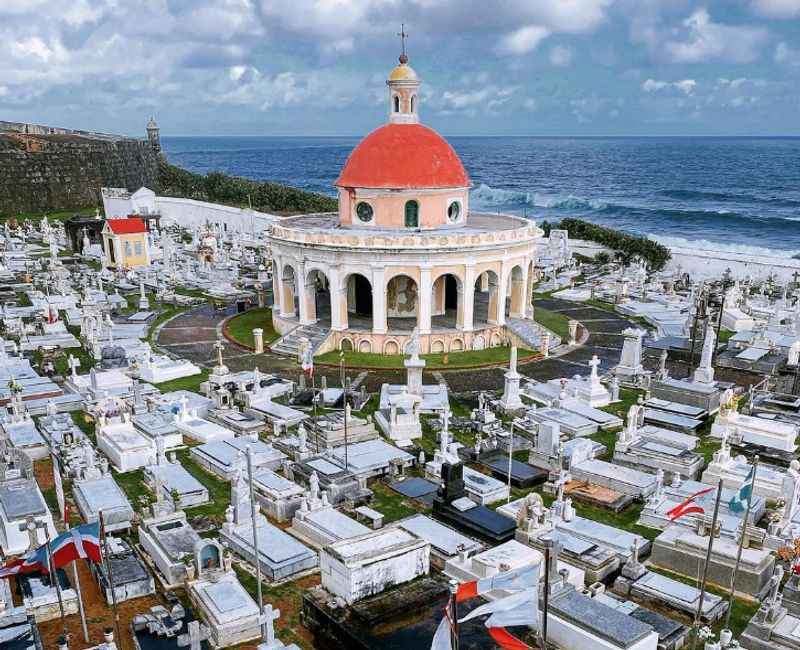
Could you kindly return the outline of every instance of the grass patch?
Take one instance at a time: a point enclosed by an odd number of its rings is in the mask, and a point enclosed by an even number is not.
[[[211,371],[206,368],[201,368],[201,373],[187,377],[179,378],[159,383],[154,385],[163,393],[181,390],[185,390],[195,392],[199,392],[200,384],[206,381]]]
[[[511,347],[497,347],[478,351],[471,351],[457,352],[447,354],[441,353],[420,355],[426,362],[426,370],[471,367],[477,367],[489,364],[498,364],[509,363]],[[406,355],[383,355],[375,353],[344,352],[344,360],[346,368],[374,368],[403,369]],[[330,351],[316,357],[318,363],[325,364],[338,365],[340,360],[340,351]],[[522,358],[535,354],[530,349],[518,349],[518,356]]]
[[[136,470],[123,473],[114,473],[114,479],[125,494],[133,508],[140,513],[155,500],[155,496],[152,491],[148,488],[144,480],[144,470],[141,468]]]
[[[737,333],[727,329],[721,328],[718,335],[718,343],[726,344],[728,341]]]
[[[210,502],[190,509],[193,516],[205,516],[210,518],[220,525],[224,522],[225,511],[230,503],[230,484],[218,478],[205,470],[190,456],[189,449],[185,449],[177,451],[177,456],[182,466],[208,490]]]
[[[92,443],[92,444],[96,446],[96,431],[95,433],[96,424],[93,418],[85,412],[79,411],[81,412],[72,412],[71,416],[75,424],[87,437]]]
[[[569,338],[569,323],[570,319],[566,316],[560,313],[551,311],[535,305],[534,314],[534,320],[547,329],[559,336],[561,339],[566,340]]]
[[[44,216],[47,216],[49,222],[58,221],[65,221],[76,215],[91,216],[95,216],[95,207],[86,207],[77,209],[63,210],[39,211],[8,214],[0,214],[0,223],[4,222],[12,218],[17,220],[20,224],[26,219],[38,225]]]
[[[147,341],[152,344],[156,343],[154,339],[159,326],[173,317],[178,315],[188,310],[186,307],[164,306],[155,319],[151,322],[148,330]]]
[[[257,328],[263,328],[264,345],[266,346],[278,339],[280,335],[273,328],[270,308],[254,308],[234,316],[227,321],[225,331],[228,337],[245,347],[254,348],[255,344],[252,329]]]
[[[424,511],[424,509],[392,490],[385,484],[379,481],[369,487],[373,492],[373,497],[370,507],[371,507],[384,515],[384,524],[388,524]]]

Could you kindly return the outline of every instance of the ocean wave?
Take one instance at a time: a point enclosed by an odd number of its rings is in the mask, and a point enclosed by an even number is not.
[[[678,189],[669,189],[658,192],[658,195],[680,201],[713,201],[722,203],[727,202],[741,202],[761,204],[776,207],[786,207],[793,208],[800,207],[800,201],[786,197],[780,197],[758,196],[753,194],[745,193],[710,191]]]
[[[742,244],[727,243],[703,239],[695,240],[690,240],[682,237],[648,234],[648,238],[670,248],[685,248],[697,250],[733,253],[751,256],[764,256],[784,258],[788,259],[795,258],[800,254],[800,250],[786,250]]]
[[[721,209],[686,208],[650,206],[646,207],[609,204],[597,211],[598,215],[609,217],[624,217],[628,219],[638,219],[644,221],[654,221],[662,224],[666,221],[695,222],[699,225],[707,227],[715,224],[720,227],[729,228],[736,221],[750,224],[760,227],[767,225],[773,227],[778,225],[782,222],[795,222],[800,220],[800,216],[794,216],[770,214],[760,215]]]
[[[545,196],[538,193],[498,188],[494,188],[486,184],[481,184],[470,191],[471,200],[490,205],[518,205],[549,209],[580,210],[596,210],[605,208],[607,203],[596,199],[587,199],[573,195],[563,196]]]

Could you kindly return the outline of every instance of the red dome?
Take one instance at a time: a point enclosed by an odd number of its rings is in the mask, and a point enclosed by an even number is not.
[[[352,151],[335,184],[340,187],[401,189],[428,188],[465,187],[469,185],[469,179],[457,154],[444,138],[430,128],[417,124],[387,124],[370,133]]]

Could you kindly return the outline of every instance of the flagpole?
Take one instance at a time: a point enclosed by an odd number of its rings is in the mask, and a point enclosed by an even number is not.
[[[101,532],[102,542],[101,546],[110,585],[112,600],[112,605],[114,614],[116,635],[120,648],[124,647],[119,625],[119,618],[113,575],[113,570],[110,559],[108,549],[108,541],[102,509],[99,513],[99,519]]]
[[[344,351],[342,350],[340,354],[340,379],[343,390],[344,425],[344,447],[345,471],[349,471],[348,452],[348,419],[347,415],[348,411],[348,393],[345,378]]]
[[[315,432],[315,450],[318,455],[319,452],[319,432],[315,430],[317,430],[318,419],[317,410],[317,399],[315,383],[315,374],[312,369],[311,377],[312,385],[312,400],[313,416]]]
[[[507,479],[508,485],[508,492],[507,503],[510,503],[511,495],[512,467],[512,459],[514,436],[514,422],[512,421],[510,429],[510,434],[508,456],[508,475]]]
[[[253,530],[254,558],[254,562],[256,570],[257,592],[259,612],[262,613],[263,605],[263,600],[261,578],[260,562],[258,546],[258,537],[256,515],[256,505],[252,467],[252,449],[250,445],[247,446],[247,462],[249,489],[250,493],[252,526]],[[265,633],[266,620],[261,626],[263,636]]]
[[[63,627],[64,636],[67,640],[69,636],[65,618],[65,613],[60,585],[60,583],[52,556],[51,542],[49,532],[45,524],[46,547],[48,559],[48,564],[51,582],[53,582],[56,589],[62,623]]]
[[[552,542],[551,540],[544,540],[544,562],[545,566],[544,581],[544,591],[543,608],[541,628],[542,634],[542,648],[546,650],[547,646],[548,614],[549,600],[550,568],[550,557]]]
[[[700,594],[697,610],[696,610],[693,623],[692,650],[696,647],[696,643],[698,634],[698,625],[705,597],[708,569],[710,563],[714,538],[718,516],[722,490],[723,486],[723,479],[719,478],[716,497],[708,543],[705,562],[703,569]]]
[[[451,634],[453,650],[458,650],[459,646],[459,634],[458,611],[457,599],[458,583],[456,580],[451,580],[450,585],[451,597],[450,595],[451,623]]]
[[[78,603],[85,643],[89,643],[89,637],[86,619],[79,576],[76,561],[73,559],[72,566],[74,579],[75,581],[76,593],[78,597]]]
[[[748,496],[737,553],[737,557],[731,579],[728,606],[726,614],[724,629],[730,630],[730,622],[735,590],[735,582],[740,565],[746,533],[753,496],[755,489],[755,482],[757,469],[759,462],[759,456],[755,455],[753,464],[751,489]]]

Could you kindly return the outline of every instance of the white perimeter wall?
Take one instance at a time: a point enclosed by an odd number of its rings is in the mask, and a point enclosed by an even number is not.
[[[266,213],[184,198],[161,197],[140,190],[128,198],[120,198],[103,196],[104,211],[107,218],[125,217],[131,214],[148,212],[161,214],[162,220],[171,220],[185,228],[191,228],[195,226],[203,226],[208,223],[220,225],[224,229],[253,234],[259,234],[279,217]]]

